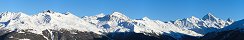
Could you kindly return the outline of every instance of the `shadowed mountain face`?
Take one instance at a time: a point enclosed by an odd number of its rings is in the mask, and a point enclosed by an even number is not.
[[[110,33],[106,34],[106,36],[101,37],[103,38],[97,38],[100,40],[100,39],[105,40],[176,40],[176,39],[170,36],[166,35],[159,35],[161,36],[155,35],[145,35],[142,33],[126,32],[119,32],[115,33]]]
[[[205,40],[244,40],[243,36],[244,38],[244,29],[238,29],[236,30],[232,30],[219,32],[212,32],[207,34],[203,37],[200,39]]]
[[[225,28],[220,29],[219,31],[211,32],[202,37],[201,39],[206,40],[244,40],[243,36],[244,38],[244,19],[242,20],[240,20],[235,22],[230,25],[225,27]]]
[[[0,37],[1,40],[18,40],[23,39],[38,40],[176,40],[178,39],[171,37],[173,36],[168,36],[172,34],[162,35],[150,34],[149,32],[149,35],[146,35],[142,33],[126,32],[119,32],[102,34],[101,36],[101,34],[97,34],[92,32],[83,32],[75,30],[53,30],[49,29],[51,30],[46,30],[42,31],[42,34],[38,34],[32,33],[27,30],[20,30],[23,32],[17,32],[15,31],[7,33],[1,36]],[[179,40],[194,40],[198,37],[195,37],[186,35],[181,39]]]
[[[21,32],[15,32],[15,31],[7,33],[1,36],[0,37],[1,40],[16,40],[23,39],[38,40],[177,40],[172,37],[167,35],[163,35],[159,36],[155,35],[151,36],[145,35],[141,33],[128,32],[122,33],[109,33],[105,35],[101,35],[90,32],[82,32],[75,30],[70,31],[66,30],[58,30],[60,31],[54,30],[46,30],[42,32],[44,33],[40,34],[37,34],[29,32],[26,30],[21,30],[24,32],[19,33]]]
[[[38,40],[197,40],[198,38],[199,37],[195,37],[187,35],[181,34],[184,35],[181,39],[177,39],[169,35],[175,34],[176,33],[162,35],[150,34],[149,32],[149,35],[146,35],[142,33],[126,32],[119,32],[111,33],[101,34],[103,35],[99,34],[96,34],[92,32],[83,32],[75,30],[46,30],[42,31],[42,34],[38,34],[32,33],[27,30],[22,30],[22,32],[15,32],[15,31],[7,33],[1,36],[0,37],[1,40],[18,40],[23,39]]]
[[[24,29],[23,32],[19,33],[21,32],[10,32],[1,36],[0,37],[1,40],[17,40],[22,39],[39,40],[244,40],[244,38],[241,37],[244,37],[244,31],[243,31],[244,29],[239,29],[237,30],[232,30],[220,32],[213,32],[209,33],[202,37],[198,37],[190,36],[186,35],[179,39],[173,38],[172,36],[168,36],[172,34],[163,35],[157,36],[159,35],[153,34],[145,35],[142,33],[126,32],[109,33],[108,33],[104,35],[97,34],[90,32],[82,32],[75,30],[70,31],[66,30],[58,30],[60,31],[54,30],[46,30],[42,32],[44,33],[40,34],[37,34],[25,31]],[[171,33],[173,34],[175,33]]]
[[[40,34],[37,34],[29,32],[26,30],[22,30],[21,34],[20,32],[14,32],[16,31],[10,32],[1,36],[0,37],[1,40],[16,40],[23,39],[38,40],[95,40],[97,38],[101,38],[101,36],[97,34],[90,32],[82,32],[75,30],[70,31],[66,30],[58,30],[60,31],[54,30],[49,30],[41,31],[44,33]]]

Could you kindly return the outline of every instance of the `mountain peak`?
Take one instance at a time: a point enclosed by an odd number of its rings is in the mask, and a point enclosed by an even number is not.
[[[127,19],[125,20],[130,19],[128,17],[123,14],[119,12],[115,12],[110,15],[109,16],[111,17],[115,17],[121,19]]]
[[[143,17],[142,20],[151,20],[147,17]]]
[[[197,17],[193,16],[189,17],[193,19],[199,19]]]
[[[190,16],[192,17],[186,19],[193,21],[199,20],[200,19],[194,16]]]
[[[213,15],[210,13],[209,13],[202,18],[204,20],[216,21],[218,18],[217,18]]]
[[[229,18],[225,21],[230,22],[235,22],[231,19]]]
[[[125,15],[119,12],[115,12],[110,15],[117,16],[125,16]]]
[[[99,17],[99,16],[101,17],[97,19],[101,21],[116,20],[129,20],[129,18],[121,13],[119,12],[115,12],[109,15],[100,14],[95,16]]]
[[[65,12],[67,13],[63,13],[66,15],[73,14],[69,12]]]
[[[53,13],[55,12],[50,10],[46,10],[42,13]]]
[[[99,17],[103,17],[106,16],[102,13],[101,13],[95,16]]]

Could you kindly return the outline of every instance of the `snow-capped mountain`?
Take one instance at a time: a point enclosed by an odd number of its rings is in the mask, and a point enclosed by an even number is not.
[[[209,13],[206,15],[201,19],[197,18],[193,16],[189,18],[181,19],[174,21],[173,22],[176,26],[184,29],[191,30],[200,34],[205,34],[209,32],[215,31],[229,25],[234,22],[232,21],[234,20],[229,19],[226,21],[225,21],[214,16],[210,13]]]
[[[156,35],[169,34],[169,36],[171,36],[175,38],[181,38],[185,35],[181,35],[183,34],[193,36],[202,36],[210,32],[216,31],[225,27],[233,23],[234,21],[230,19],[228,19],[225,21],[221,19],[214,16],[210,13],[206,15],[202,18],[200,19],[196,17],[193,16],[189,18],[180,19],[173,21],[161,22],[163,21],[157,20],[152,20],[147,17],[144,17],[140,19],[131,19],[128,17],[119,12],[115,12],[111,14],[106,15],[102,14],[100,14],[92,16],[88,16],[78,17],[69,12],[65,13],[59,13],[48,10],[43,12],[42,12],[35,15],[27,15],[21,12],[16,13],[14,12],[5,12],[1,13],[0,18],[0,22],[1,26],[0,29],[1,35],[3,35],[12,32],[23,33],[23,30],[26,30],[28,32],[41,35],[45,35],[43,31],[47,30],[52,37],[52,35],[54,31],[49,31],[52,30],[64,30],[62,29],[69,30],[77,30],[83,32],[93,32],[96,34],[103,35],[107,33],[125,32],[129,32],[142,33],[145,35],[156,34]],[[43,38],[50,39],[48,40],[53,39],[51,36],[51,38],[43,36],[45,37]],[[76,33],[72,32],[70,33],[74,33],[74,34]]]
[[[130,19],[121,13],[117,12],[115,12],[111,14],[98,17],[99,16],[86,16],[80,19],[88,20],[85,22],[87,22],[97,25],[96,27],[99,29],[101,29],[100,33],[101,32],[108,32],[106,33],[113,32],[129,32],[144,33],[154,33],[158,35],[161,34],[165,33],[176,32],[189,35],[196,36],[202,36],[202,34],[199,34],[193,31],[185,29],[182,29],[176,26],[172,23],[170,22],[166,23],[158,20],[150,20],[149,18],[145,17],[141,19]],[[170,35],[175,37],[177,38],[180,38],[181,35]],[[100,15],[102,15],[101,13]]]

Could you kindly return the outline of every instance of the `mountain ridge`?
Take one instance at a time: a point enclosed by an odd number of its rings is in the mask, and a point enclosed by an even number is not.
[[[103,35],[104,33],[123,32],[129,32],[142,33],[146,35],[151,35],[146,33],[150,33],[158,35],[165,34],[169,34],[174,38],[182,38],[183,35],[182,34],[193,36],[202,36],[210,32],[217,31],[217,30],[229,25],[234,22],[230,19],[229,19],[226,21],[218,18],[209,13],[206,15],[201,19],[198,18],[193,16],[189,18],[180,19],[173,21],[161,22],[163,21],[157,20],[151,20],[150,18],[146,17],[144,17],[140,19],[131,19],[128,17],[119,12],[115,12],[111,14],[106,15],[102,14],[99,14],[94,16],[90,16],[78,17],[69,12],[65,13],[60,13],[48,10],[41,13],[39,13],[36,15],[32,15],[30,16],[20,12],[18,13],[10,12],[6,12],[1,14],[1,19],[0,21],[2,26],[0,27],[2,31],[3,30],[4,30],[2,34],[9,33],[7,32],[13,31],[22,32],[19,30],[26,30],[31,29],[29,32],[42,35],[42,31],[45,30],[49,29],[56,30],[66,29],[69,30],[76,30],[85,32],[93,32],[97,34]],[[175,33],[174,34],[170,34],[171,33]]]

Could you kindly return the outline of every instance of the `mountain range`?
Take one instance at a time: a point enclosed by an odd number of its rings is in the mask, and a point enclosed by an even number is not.
[[[244,38],[240,38],[244,36],[242,31],[244,27],[244,20],[234,21],[232,19],[228,18],[227,20],[223,20],[219,18],[216,17],[210,13],[207,14],[201,18],[199,18],[192,16],[188,18],[178,19],[173,21],[169,21],[151,20],[150,18],[146,17],[141,18],[137,19],[131,19],[128,17],[119,12],[115,12],[111,14],[106,15],[104,14],[100,14],[92,16],[86,16],[80,17],[76,16],[69,12],[63,13],[56,12],[48,10],[43,12],[42,12],[35,15],[26,15],[25,13],[19,12],[2,12],[0,15],[0,39],[5,40],[57,40],[226,40],[233,39],[240,40]]]

